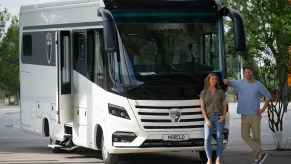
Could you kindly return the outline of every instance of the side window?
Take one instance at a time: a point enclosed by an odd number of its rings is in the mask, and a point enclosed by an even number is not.
[[[87,77],[92,81],[94,81],[94,77],[95,71],[94,67],[95,59],[96,48],[95,47],[95,36],[94,31],[88,31],[87,34]]]
[[[62,32],[61,35],[61,45],[60,49],[61,57],[61,86],[62,84],[61,90],[62,88],[61,93],[64,94],[71,94],[71,73],[70,68],[71,70],[70,57],[70,32]]]
[[[96,56],[97,59],[96,60],[97,65],[96,63],[97,77],[97,81],[96,81],[98,85],[102,86],[104,81],[103,77],[104,65],[104,45],[103,30],[101,29],[99,29],[97,34],[96,37],[96,51],[97,49]]]
[[[99,30],[91,30],[87,31],[87,77],[93,82],[100,86],[103,86],[103,73],[104,59],[103,54],[104,56],[103,39],[103,33],[102,29],[97,29]]]
[[[73,42],[74,50],[74,58],[73,56],[74,64],[74,69],[81,74],[91,81],[100,86],[103,87],[103,77],[104,57],[104,53],[103,34],[103,30],[101,29],[91,29],[89,30],[76,31],[73,33],[74,37],[74,44]]]
[[[73,52],[73,68],[78,72],[83,75],[83,76],[88,77],[87,66],[87,38],[86,40],[87,35],[87,31],[85,30],[81,30],[79,31],[74,31],[73,34]]]
[[[85,59],[85,37],[83,33],[81,31],[80,33],[76,33],[75,38],[74,37],[76,45],[75,48],[75,60],[79,62],[83,62]]]
[[[32,36],[30,35],[23,35],[22,40],[22,50],[23,56],[32,56]]]

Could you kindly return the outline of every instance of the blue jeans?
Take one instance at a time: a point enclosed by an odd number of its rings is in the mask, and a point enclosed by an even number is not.
[[[223,144],[223,132],[225,121],[221,122],[218,122],[218,121],[220,118],[220,116],[216,115],[212,116],[208,116],[209,119],[212,123],[212,127],[210,127],[204,122],[205,141],[204,144],[204,145],[206,153],[208,159],[211,159],[212,157],[212,151],[211,144],[213,131],[215,128],[216,136],[216,144],[217,142],[216,149],[216,154],[217,158],[220,158],[222,156]]]

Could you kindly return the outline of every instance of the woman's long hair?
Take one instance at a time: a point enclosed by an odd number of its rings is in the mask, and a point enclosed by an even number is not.
[[[217,80],[217,82],[215,86],[215,88],[220,89],[221,88],[219,82],[219,76],[218,78],[217,74],[213,73],[209,73],[205,79],[204,80],[204,90],[207,90],[209,87],[210,86],[209,81],[211,76],[215,76]]]

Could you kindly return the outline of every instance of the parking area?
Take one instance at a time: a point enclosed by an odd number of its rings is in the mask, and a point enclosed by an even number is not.
[[[0,108],[0,164],[29,163],[90,163],[103,163],[101,157],[101,151],[94,151],[87,149],[80,149],[75,152],[71,153],[54,154],[47,146],[49,138],[40,137],[20,131],[20,115],[19,106],[5,106],[1,103]],[[253,159],[252,160],[251,150],[240,137],[240,115],[236,114],[236,103],[231,103],[229,107],[230,123],[230,133],[228,146],[224,151],[222,161],[223,164],[243,164],[252,163]],[[178,163],[185,164],[195,163],[200,164],[202,163],[197,152],[163,152],[161,153],[154,153],[132,154],[121,156],[119,164],[149,164],[147,163],[156,164],[174,164]],[[262,120],[262,141],[263,147],[268,154],[268,157],[264,163],[265,164],[275,164],[273,163],[290,164],[290,159],[291,151],[275,151],[275,143],[271,132],[268,126],[268,120],[267,113],[264,113]],[[284,115],[283,137],[284,145],[291,136],[291,130],[290,126],[291,122],[291,108],[288,108],[288,112]]]

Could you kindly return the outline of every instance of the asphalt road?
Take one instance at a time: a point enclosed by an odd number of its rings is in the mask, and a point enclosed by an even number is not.
[[[20,131],[20,114],[18,106],[6,107],[0,104],[0,164],[32,164],[36,163],[41,164],[52,164],[56,163],[60,164],[71,163],[78,163],[82,164],[91,163],[103,163],[101,157],[101,152],[83,148],[78,148],[75,152],[55,154],[51,150],[47,145],[50,139],[46,137],[40,137]],[[223,154],[222,162],[226,164],[231,164],[235,163],[240,164],[252,163],[251,151],[249,147],[244,143],[240,137],[240,116],[235,113],[236,104],[230,104],[230,138],[228,146]],[[197,152],[165,152],[161,153],[150,153],[121,155],[119,164],[149,164],[147,163],[156,164],[191,164],[195,163],[200,164],[202,163]],[[272,164],[276,163],[285,164],[290,163],[291,157],[291,151],[274,151],[275,147],[273,138],[267,124],[267,117],[265,113],[262,122],[262,138],[263,148],[268,152],[269,156],[265,162],[267,164]],[[284,123],[283,140],[286,141],[291,135],[291,130],[290,126],[291,120],[291,110],[289,110],[284,117]]]

